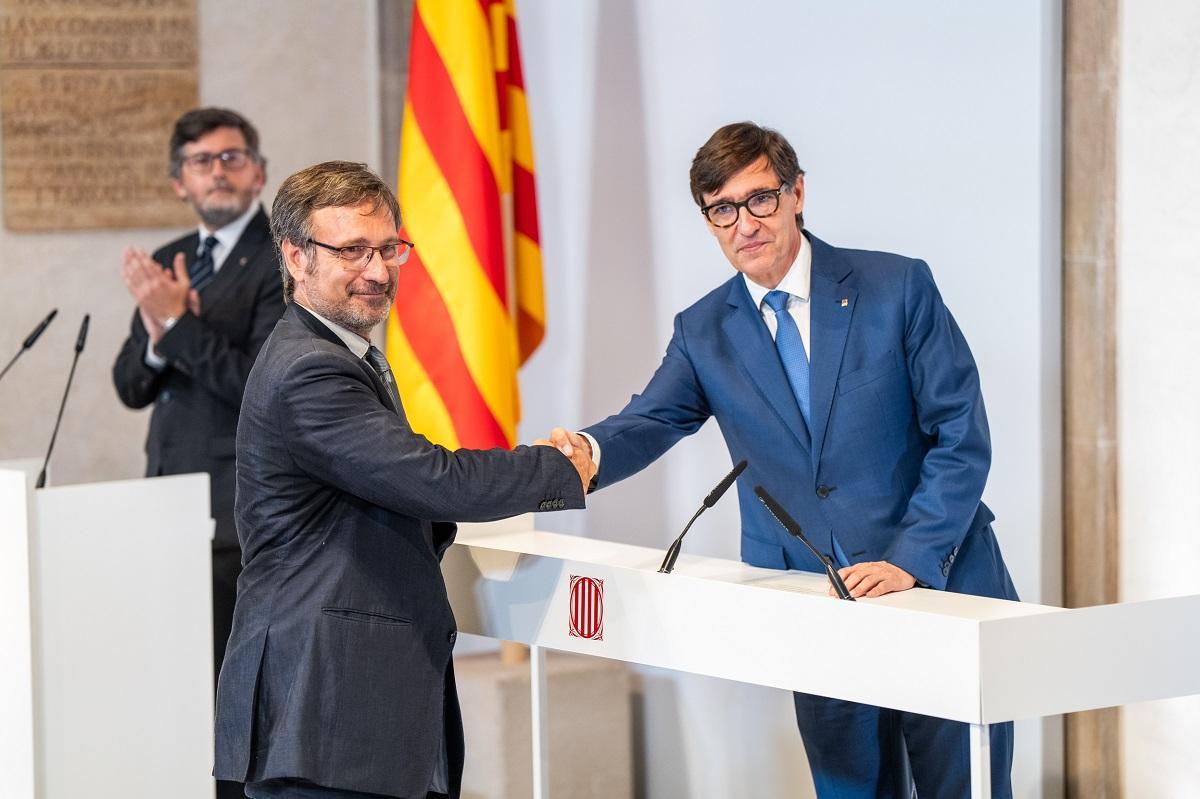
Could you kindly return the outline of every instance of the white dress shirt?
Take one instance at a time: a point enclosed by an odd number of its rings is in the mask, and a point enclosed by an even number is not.
[[[807,354],[811,354],[810,337],[810,299],[812,250],[807,238],[801,235],[801,247],[796,259],[784,277],[774,289],[789,293],[787,310],[797,325]],[[765,297],[772,289],[761,286],[743,274],[743,280],[773,339],[776,334],[777,323],[775,313],[765,302]]]
[[[358,358],[363,359],[370,348],[370,342],[352,331],[328,319],[302,303],[296,302],[302,307],[328,327]]]

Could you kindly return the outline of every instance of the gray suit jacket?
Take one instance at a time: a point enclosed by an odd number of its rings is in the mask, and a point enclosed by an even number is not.
[[[369,365],[353,355],[319,319],[292,303],[263,348],[248,380],[237,436],[237,525],[244,556],[233,629],[219,683],[216,718],[216,778],[243,781],[296,777],[329,787],[403,797],[424,797],[444,739],[450,758],[451,795],[458,796],[462,763],[462,733],[451,664],[456,628],[438,562],[455,535],[453,521],[485,521],[549,507],[581,508],[584,503],[581,483],[571,463],[552,447],[450,452],[413,432],[402,415],[390,410],[385,388]]]

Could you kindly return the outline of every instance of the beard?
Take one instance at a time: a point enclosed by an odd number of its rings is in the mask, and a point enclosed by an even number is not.
[[[215,231],[231,223],[247,211],[256,198],[256,191],[252,189],[237,190],[228,184],[218,183],[217,188],[225,188],[225,192],[210,191],[208,195],[201,198],[189,196],[188,201],[197,215],[209,230]]]
[[[367,282],[368,287],[383,289],[382,293],[370,295],[372,302],[366,307],[345,302],[340,303],[314,293],[305,297],[312,310],[329,320],[364,337],[369,338],[371,330],[386,318],[397,290],[397,282],[393,280],[386,284]]]

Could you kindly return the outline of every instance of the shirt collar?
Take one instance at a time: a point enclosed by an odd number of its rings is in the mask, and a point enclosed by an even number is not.
[[[806,302],[809,297],[811,282],[811,271],[812,251],[811,246],[806,236],[801,233],[801,245],[795,261],[786,274],[775,289],[785,292]],[[742,276],[755,306],[760,308],[767,293],[772,290],[757,284],[744,274]]]
[[[232,250],[250,222],[260,209],[260,203],[251,203],[247,210],[233,221],[215,231],[210,233],[202,224],[198,226],[199,240],[201,245],[210,234],[218,239],[218,246],[225,254]]]
[[[360,359],[364,358],[371,344],[364,338],[342,326],[329,320],[306,305],[298,303],[307,311],[324,324]]]

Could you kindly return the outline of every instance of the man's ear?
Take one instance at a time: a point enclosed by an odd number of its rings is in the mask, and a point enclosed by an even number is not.
[[[805,188],[804,175],[802,174],[798,176],[798,177],[794,185],[794,189],[797,202],[796,213],[802,213],[804,204]]]
[[[251,162],[257,171],[257,177],[253,189],[254,197],[257,198],[261,193],[265,185],[266,179],[266,164],[265,160]]]
[[[281,243],[281,253],[286,267],[295,284],[302,284],[306,278],[307,270],[307,256],[304,250],[285,238]]]
[[[171,185],[178,199],[184,202],[188,200],[187,193],[181,181],[177,178],[171,178]]]

